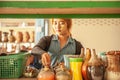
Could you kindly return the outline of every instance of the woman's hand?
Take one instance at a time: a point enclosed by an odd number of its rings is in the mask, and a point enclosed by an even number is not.
[[[43,53],[42,56],[42,64],[45,66],[50,66],[51,61],[50,56],[48,53]]]
[[[32,55],[28,56],[26,64],[26,66],[29,66],[32,62],[33,64],[34,58],[34,57],[35,56]]]

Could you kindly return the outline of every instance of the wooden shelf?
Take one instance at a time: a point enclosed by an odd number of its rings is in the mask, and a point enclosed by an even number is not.
[[[120,8],[0,8],[0,14],[120,14]]]
[[[18,78],[16,79],[0,79],[1,80],[37,80],[37,78]]]

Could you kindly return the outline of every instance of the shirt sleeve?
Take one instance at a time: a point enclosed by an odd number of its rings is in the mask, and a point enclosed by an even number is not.
[[[81,51],[81,48],[83,48],[83,44],[82,46],[81,42],[75,40],[76,42],[76,53],[74,54],[79,55],[80,55]]]
[[[46,52],[47,52],[47,48],[49,45],[47,44],[51,42],[49,42],[50,40],[50,36],[46,36],[42,37],[39,41],[33,48],[31,52],[33,55],[41,55]]]

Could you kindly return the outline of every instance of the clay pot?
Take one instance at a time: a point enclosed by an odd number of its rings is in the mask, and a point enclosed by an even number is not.
[[[14,42],[15,40],[15,38],[13,34],[13,30],[11,29],[10,28],[8,38],[9,42]]]
[[[38,75],[37,78],[37,80],[55,80],[55,75],[53,71],[47,66],[46,66],[42,69],[41,70]]]
[[[89,80],[87,74],[88,62],[90,60],[91,56],[91,52],[89,48],[86,48],[86,53],[84,59],[84,61],[82,67],[82,71],[83,79],[85,80]]]
[[[29,42],[34,42],[34,34],[35,36],[34,31],[31,31],[30,33],[30,37]]]
[[[8,42],[8,32],[3,32],[2,37],[2,42]]]
[[[108,52],[107,53],[107,57],[108,65],[106,69],[106,80],[119,80],[120,78],[120,51],[110,51]]]
[[[28,32],[26,30],[23,34],[23,42],[29,42],[30,36]]]
[[[59,67],[58,66],[55,70],[56,74],[56,80],[72,80],[72,76],[70,72],[64,65],[65,64],[60,64]]]
[[[84,50],[86,49],[82,48],[81,49],[80,58],[83,58],[84,60],[85,57],[84,51],[85,52]]]
[[[91,55],[92,55],[88,63],[88,66],[87,71],[88,75],[87,75],[89,80],[104,80],[105,67],[102,61],[100,61],[100,58],[99,60],[96,54],[95,49],[91,49]]]
[[[18,43],[22,42],[23,38],[23,36],[22,32],[18,31],[17,33],[16,31],[16,37],[15,35],[16,41]]]

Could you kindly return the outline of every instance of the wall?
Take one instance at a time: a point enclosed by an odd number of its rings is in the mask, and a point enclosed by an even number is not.
[[[120,50],[120,35],[119,37],[120,31],[120,18],[85,18],[83,19],[73,19],[72,34],[72,36],[82,43],[85,46],[83,47],[91,48],[95,48],[98,53],[105,51],[112,50]],[[50,26],[50,34],[52,33],[51,28]]]
[[[15,33],[16,32],[19,31],[25,32],[26,31],[30,32],[35,30],[35,19],[30,19],[30,18],[28,19],[24,18],[26,19],[21,19],[9,18],[6,19],[4,18],[1,19],[0,17],[0,31],[5,32],[9,32],[10,29],[13,29]],[[30,24],[32,25],[28,25],[28,23]]]

